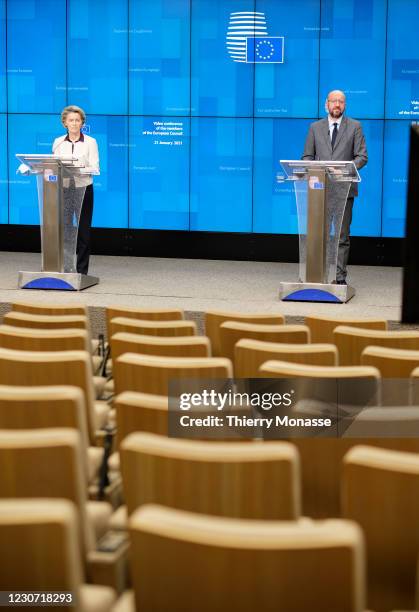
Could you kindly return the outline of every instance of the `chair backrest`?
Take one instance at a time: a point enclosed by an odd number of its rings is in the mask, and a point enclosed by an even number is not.
[[[58,315],[36,314],[16,311],[12,311],[5,314],[3,320],[4,324],[16,327],[32,328],[39,329],[68,329],[72,328],[89,330],[89,323],[88,318],[84,315]]]
[[[381,346],[369,346],[362,351],[361,358],[361,364],[374,366],[379,370],[383,378],[409,378],[413,370],[419,366],[419,350],[410,350],[393,348]]]
[[[0,430],[8,429],[72,428],[79,431],[82,448],[87,449],[89,442],[84,396],[81,389],[73,386],[35,386],[29,387],[0,385]]]
[[[346,438],[353,438],[358,439],[358,443],[370,444],[370,439],[376,438],[375,445],[386,447],[386,441],[390,440],[391,444],[397,443],[395,450],[407,450],[415,452],[419,452],[419,407],[415,406],[389,406],[387,405],[383,407],[370,407],[366,408],[350,419],[348,417],[348,425],[345,427],[343,435]],[[366,442],[362,442],[362,438],[369,440]],[[380,438],[385,438],[381,443]]]
[[[232,378],[232,365],[230,360],[224,358],[204,357],[200,358],[176,357],[161,357],[149,355],[139,355],[131,353],[126,353],[117,359],[113,365],[115,392],[120,393],[124,391],[137,391],[167,396],[169,379],[186,378],[191,379],[196,378],[221,379]]]
[[[361,530],[351,521],[335,520],[318,522],[312,521],[251,521],[205,516],[157,506],[147,505],[137,510],[129,521],[132,551],[132,576],[137,609],[164,612],[171,609],[176,601],[176,608],[185,612],[228,612],[232,607],[243,612],[304,612],[313,611],[365,612],[365,593],[364,548]]]
[[[138,320],[161,321],[167,321],[184,320],[184,312],[180,309],[143,309],[132,307],[116,305],[111,305],[106,307],[106,321],[108,333],[110,329],[110,323],[112,319],[121,317],[126,318],[130,318]]]
[[[114,360],[123,354],[128,352],[139,354],[145,354],[161,356],[182,357],[209,357],[211,353],[210,342],[207,337],[199,336],[170,337],[162,336],[145,336],[137,334],[127,333],[120,332],[112,336],[110,341],[112,358]]]
[[[129,514],[145,503],[155,503],[190,511],[238,518],[296,520],[300,515],[300,482],[298,453],[289,442],[272,442],[268,444],[261,442],[227,442],[201,441],[170,438],[148,433],[133,433],[124,439],[120,446],[121,469],[126,503]]]
[[[333,332],[334,342],[338,349],[340,365],[359,365],[361,362],[361,355],[364,349],[369,346],[383,346],[391,348],[395,348],[413,350],[419,350],[419,332],[415,331],[385,331],[366,329],[362,329],[353,327],[337,326]]]
[[[410,404],[415,405],[415,406],[419,405],[419,366],[411,372],[410,379]],[[419,596],[419,587],[418,589],[418,598]]]
[[[310,342],[310,333],[308,328],[303,325],[266,325],[228,321],[221,324],[219,330],[220,338],[221,354],[225,357],[234,360],[234,347],[237,342],[242,339],[252,339],[275,343],[293,343],[302,344]]]
[[[210,338],[211,342],[213,356],[222,356],[219,331],[220,325],[227,321],[233,321],[260,324],[275,325],[285,324],[285,318],[283,314],[263,313],[251,313],[220,311],[208,311],[204,314],[205,320],[205,333]]]
[[[80,388],[83,393],[90,441],[95,445],[96,420],[94,410],[94,395],[91,356],[85,351],[58,351],[54,352],[18,351],[0,348],[0,384],[16,386],[69,385]]]
[[[333,332],[337,326],[353,326],[358,328],[362,328],[380,330],[387,330],[388,326],[387,320],[382,318],[350,317],[338,317],[319,315],[310,315],[305,317],[304,323],[309,327],[311,334],[311,341],[319,343],[334,343]]]
[[[370,365],[376,367],[380,372],[383,379],[383,401],[389,405],[404,405],[409,403],[411,394],[411,386],[409,378],[414,369],[419,366],[419,350],[410,350],[393,348],[378,346],[369,346],[362,351],[361,358],[361,363],[365,365]]]
[[[86,330],[82,329],[44,329],[15,327],[7,325],[0,325],[0,347],[16,350],[39,351],[90,350],[89,341],[89,336]]]
[[[0,499],[0,537],[2,554],[0,556],[0,590],[17,591],[73,591],[76,595],[83,577],[82,562],[78,538],[78,518],[76,508],[68,500],[47,498],[48,499]],[[76,610],[83,610],[78,601]]]
[[[300,384],[295,380],[295,400],[307,398],[325,402],[340,407],[364,407],[368,405],[381,405],[381,379],[379,371],[375,368],[370,366],[322,366],[294,363],[282,361],[269,361],[261,365],[259,372],[262,378],[273,378],[302,379]]]
[[[314,365],[337,366],[337,348],[332,344],[296,344],[276,343],[250,339],[243,339],[236,342],[234,353],[234,364],[235,376],[238,378],[251,378],[260,376],[259,369],[262,364],[269,360],[279,360]]]
[[[348,378],[371,377],[380,381],[380,374],[378,370],[371,366],[326,366],[295,363],[277,360],[271,360],[262,364],[259,370],[266,378],[273,377],[283,378],[292,377],[327,378],[333,379],[338,378]]]
[[[75,304],[71,303],[63,304],[43,303],[12,302],[11,306],[12,312],[21,312],[30,314],[41,315],[82,315],[88,318],[88,310],[86,304]]]
[[[94,549],[94,536],[86,514],[87,488],[86,474],[83,466],[81,441],[79,433],[71,429],[48,428],[33,430],[14,430],[0,431],[0,498],[36,498],[40,497],[63,498],[73,502],[77,508],[80,517],[79,530],[82,551],[86,552]]]
[[[197,327],[195,321],[185,321],[181,320],[171,321],[158,321],[138,320],[131,318],[121,317],[111,319],[108,331],[110,337],[117,333],[122,332],[132,333],[151,336],[195,336],[197,333]]]
[[[147,432],[167,436],[168,430],[168,400],[167,396],[162,396],[128,391],[120,394],[115,397],[113,405],[116,411],[117,439],[117,446],[119,447],[122,440],[131,433],[136,432]]]
[[[415,602],[416,567],[419,550],[419,533],[418,526],[419,504],[419,456],[414,454],[381,449],[365,446],[358,446],[350,450],[344,458],[342,490],[344,516],[357,521],[362,528],[366,539],[368,582],[368,604],[373,610],[413,609]]]

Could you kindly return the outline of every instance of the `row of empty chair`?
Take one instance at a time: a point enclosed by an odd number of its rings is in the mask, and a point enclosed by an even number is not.
[[[205,356],[220,356],[230,358],[235,365],[240,359],[235,353],[235,345],[243,339],[280,344],[314,345],[301,350],[320,354],[318,365],[361,365],[362,351],[370,345],[402,350],[419,350],[419,332],[412,330],[387,331],[387,321],[378,319],[335,319],[328,317],[306,317],[304,326],[298,325],[286,325],[282,314],[273,315],[207,312],[205,316],[205,329],[207,341],[202,337],[197,342]],[[120,333],[167,338],[196,336],[197,331],[196,322],[184,320],[182,310],[146,310],[130,308],[108,307],[106,313],[108,338]],[[90,332],[86,317],[86,307],[80,307],[61,307],[62,314],[58,315],[56,306],[31,306],[27,304],[14,304],[11,312],[6,314],[3,321],[9,328],[4,330],[4,334],[16,327],[30,328],[35,330],[64,328],[85,329],[89,340]],[[288,360],[293,360],[292,353],[297,354],[301,351],[290,346]],[[331,356],[332,345],[337,346],[336,359]],[[316,344],[329,344],[329,347],[321,346],[314,348]],[[412,353],[411,358],[414,366],[417,362]],[[208,351],[202,348],[203,344],[208,345]]]
[[[401,361],[396,376],[416,382],[417,332],[387,332],[385,322],[374,320],[369,330],[362,330],[362,321],[329,322],[328,336],[306,318],[305,325],[286,325],[282,315],[236,315],[232,313],[206,313],[205,336],[198,336],[196,323],[184,320],[183,311],[107,308],[107,327],[115,396],[112,403],[98,402],[93,375],[98,356],[88,326],[79,326],[86,313],[59,312],[41,313],[24,307],[12,310],[0,327],[0,384],[14,385],[0,388],[0,447],[0,479],[6,480],[0,497],[60,497],[75,505],[82,562],[75,591],[85,593],[85,581],[110,584],[120,591],[122,569],[115,558],[104,560],[94,546],[109,527],[130,533],[132,590],[116,604],[115,609],[227,609],[233,595],[242,610],[366,610],[413,609],[418,543],[408,532],[413,529],[417,500],[411,489],[416,487],[418,452],[416,437],[381,437],[396,422],[400,433],[419,429],[418,411],[414,407],[365,408],[349,420],[346,439],[294,439],[283,441],[210,442],[168,439],[168,381],[175,377],[236,378],[287,378],[340,379],[348,381],[348,398],[361,388],[360,379],[368,382],[375,404],[380,404],[385,378],[393,378],[392,358]],[[109,479],[122,475],[124,504],[115,512],[109,504],[89,501],[89,490],[106,460],[100,433],[102,427],[115,428],[114,454],[109,459]],[[236,590],[225,568],[233,566],[246,581],[247,589],[240,583]],[[339,516],[356,521],[362,530],[344,519],[317,523],[302,516],[319,517]],[[185,578],[194,584],[185,598],[186,583],[173,566],[193,567]],[[50,399],[45,409],[30,400],[31,390]],[[22,389],[18,384],[57,384],[73,387]],[[83,363],[81,381],[69,374],[74,361]],[[115,600],[114,593],[101,591],[103,610]],[[400,522],[401,507],[410,502],[413,510]],[[67,408],[58,408],[60,390],[67,396]],[[68,474],[67,483],[53,484],[60,472]],[[299,594],[296,580],[313,585]],[[284,583],[278,580],[278,566],[288,577]],[[55,359],[58,378],[47,368]],[[32,482],[27,481],[37,465],[39,476]],[[15,401],[15,413],[1,408]],[[332,577],[337,588],[331,588],[324,574]],[[19,369],[25,361],[32,362],[28,370]],[[368,590],[365,573],[365,557],[368,565]],[[356,347],[346,351],[346,340]],[[386,533],[378,542],[380,528]],[[65,326],[74,315],[74,325]],[[413,390],[408,399],[415,402]]]
[[[276,603],[275,609],[303,611],[303,604],[326,610],[365,610],[365,555],[368,569],[368,605],[373,610],[412,609],[414,605],[417,560],[419,549],[417,533],[419,458],[416,454],[355,446],[343,458],[342,499],[343,517],[355,521],[362,529],[363,537],[358,529],[358,553],[354,552],[352,539],[344,521],[335,522],[333,530],[321,530],[334,522],[319,523],[301,517],[297,477],[298,471],[298,454],[288,442],[253,444],[247,448],[241,444],[217,444],[174,440],[150,434],[134,433],[122,443],[122,463],[131,534],[138,510],[148,503],[159,503],[179,511],[197,513],[184,515],[184,527],[175,539],[175,522],[167,545],[177,545],[171,555],[153,539],[154,551],[134,546],[130,553],[138,609],[143,596],[162,610],[169,600],[139,594],[139,567],[145,572],[146,560],[159,567],[170,584],[177,573],[171,566],[194,567],[198,561],[188,544],[206,543],[207,562],[202,558],[199,564],[199,584],[207,582],[203,578],[216,571],[212,564],[230,567],[234,556],[232,549],[243,552],[236,560],[249,565],[248,571],[255,574],[251,592],[259,584],[269,587],[269,601],[276,591],[270,578],[260,582],[258,563],[249,553],[251,548],[263,556],[270,550],[277,562],[271,567],[276,581],[281,580],[274,570],[288,563],[300,569],[299,580],[307,583],[306,595],[294,595],[294,607],[286,599]],[[88,509],[89,503],[83,493],[78,435],[70,430],[6,431],[0,434],[0,466],[1,498],[24,499],[28,509],[31,505],[30,498],[46,497],[72,501],[77,518],[74,537],[81,554],[83,573],[89,580],[106,565],[109,573],[110,558],[94,549],[94,543],[112,520],[110,508]],[[328,575],[333,581],[325,580],[324,567],[319,567],[323,549],[325,556],[331,555],[338,567]],[[224,538],[218,539],[216,525],[223,526],[222,520],[209,517],[224,517]],[[350,572],[344,570],[343,558],[352,559]],[[354,575],[360,580],[361,591],[354,590]],[[233,538],[236,532],[243,537],[242,546]],[[167,522],[177,514],[164,510]],[[256,609],[272,609],[267,601]],[[292,579],[289,598],[297,587]],[[208,593],[205,588],[196,586],[197,593]],[[220,547],[231,552],[219,557]],[[8,588],[23,574],[16,573]],[[8,562],[10,555],[1,555],[2,563]],[[35,479],[31,467],[36,465],[38,475]],[[2,538],[2,549],[11,538]],[[155,534],[164,539],[164,533],[158,529]],[[157,579],[152,572],[150,579],[153,585]],[[1,581],[10,574],[1,572]],[[39,542],[33,535],[28,542]],[[322,584],[311,584],[318,579]]]

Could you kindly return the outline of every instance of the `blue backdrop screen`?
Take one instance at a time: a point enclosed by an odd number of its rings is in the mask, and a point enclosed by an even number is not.
[[[6,76],[6,7],[5,0],[0,0],[0,113],[6,112],[7,110]]]
[[[68,39],[67,63],[68,67],[68,97],[73,103],[98,114],[127,114],[128,88],[127,58],[128,30],[128,7],[126,2],[104,2],[100,0],[72,0],[68,5],[67,35]]]
[[[409,124],[419,120],[419,2],[409,0],[250,0],[0,0],[0,223],[38,224],[35,179],[17,176],[15,153],[50,152],[53,139],[63,133],[59,115],[65,104],[80,104],[87,113],[86,131],[99,142],[101,175],[95,178],[94,226],[104,227],[296,234],[297,224],[293,185],[277,181],[280,159],[300,158],[310,123],[325,115],[324,102],[329,89],[344,89],[347,99],[347,114],[363,122],[370,162],[361,172],[360,196],[355,203],[352,234],[364,236],[403,236],[404,227]]]
[[[67,94],[66,15],[66,0],[6,0],[7,10],[7,69],[8,113],[58,113],[66,103]]]
[[[130,0],[129,5],[130,22],[129,27],[129,113],[135,115],[148,114],[190,115],[190,0],[156,0],[152,2],[138,2],[138,0]]]

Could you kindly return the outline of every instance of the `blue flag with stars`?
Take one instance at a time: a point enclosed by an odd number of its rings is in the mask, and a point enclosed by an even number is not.
[[[283,45],[284,37],[268,37],[247,37],[246,42],[246,63],[283,63],[284,59],[283,54]]]

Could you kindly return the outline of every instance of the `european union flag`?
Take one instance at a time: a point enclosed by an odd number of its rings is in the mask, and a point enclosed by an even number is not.
[[[283,63],[284,59],[284,37],[246,37],[246,63]]]

